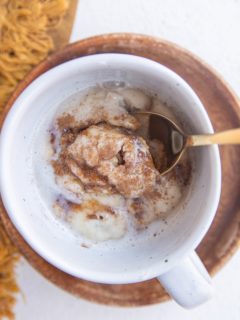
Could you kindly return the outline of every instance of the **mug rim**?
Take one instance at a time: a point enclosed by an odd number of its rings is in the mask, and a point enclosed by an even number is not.
[[[13,104],[6,117],[1,132],[0,172],[0,180],[2,200],[10,218],[17,229],[34,250],[42,256],[46,260],[60,269],[73,275],[87,280],[106,283],[130,283],[140,281],[134,278],[134,275],[124,276],[124,281],[122,281],[122,275],[113,274],[109,274],[106,282],[98,272],[88,274],[88,272],[79,274],[79,271],[77,274],[71,269],[71,265],[69,268],[64,267],[51,259],[51,257],[38,246],[32,240],[25,232],[19,224],[12,209],[11,199],[5,189],[5,182],[7,177],[4,173],[3,162],[3,155],[7,153],[1,150],[7,150],[8,148],[6,136],[9,134],[9,126],[17,111],[23,112],[25,108],[19,109],[19,98],[22,98],[30,92],[33,94],[34,90],[31,92],[31,88],[39,85],[45,81],[47,77],[57,72],[63,72],[66,68],[70,69],[70,65],[85,63],[98,62],[104,58],[107,59],[129,63],[129,59],[140,65],[144,65],[148,67],[157,68],[169,76],[181,83],[182,87],[187,93],[196,103],[201,113],[201,118],[204,119],[205,124],[208,128],[209,132],[214,132],[209,118],[201,102],[191,87],[179,76],[174,72],[161,64],[145,58],[127,54],[109,53],[103,53],[77,58],[63,63],[49,70],[38,77],[24,89]],[[221,172],[219,151],[217,146],[211,146],[212,152],[215,158],[213,168],[215,171],[215,188],[214,197],[212,200],[211,206],[208,210],[208,216],[201,220],[201,226],[194,230],[194,235],[189,236],[187,240],[184,244],[185,249],[181,247],[182,250],[178,249],[172,261],[174,261],[183,257],[192,251],[200,242],[208,230],[215,215],[220,196],[221,180]],[[160,274],[158,273],[156,267],[149,275],[148,279],[158,276]],[[173,262],[164,268],[164,272],[170,269],[174,266]]]

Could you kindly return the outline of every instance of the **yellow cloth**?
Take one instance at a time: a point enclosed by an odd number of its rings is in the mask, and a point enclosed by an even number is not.
[[[68,7],[68,0],[0,0],[0,112],[1,112],[9,96],[13,91],[17,84],[31,69],[48,55],[54,48],[54,44],[52,39],[48,33],[52,28],[56,28],[60,22]],[[17,250],[11,242],[8,237],[0,220],[0,319],[6,317],[10,319],[14,318],[13,308],[15,301],[15,293],[19,290],[15,278],[14,269],[19,257]]]

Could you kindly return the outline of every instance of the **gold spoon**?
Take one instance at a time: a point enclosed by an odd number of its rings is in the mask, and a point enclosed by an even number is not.
[[[240,144],[240,128],[224,131],[218,133],[212,134],[192,135],[188,135],[181,130],[175,122],[171,120],[167,117],[157,113],[145,111],[144,112],[136,112],[137,115],[141,117],[147,117],[149,120],[148,135],[149,139],[157,139],[163,143],[164,145],[167,156],[167,164],[163,171],[159,172],[162,174],[169,172],[179,161],[185,151],[189,147],[202,146],[216,144]]]

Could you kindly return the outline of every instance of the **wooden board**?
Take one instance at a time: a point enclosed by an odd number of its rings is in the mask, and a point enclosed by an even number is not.
[[[15,99],[27,85],[42,73],[56,65],[74,58],[90,54],[105,52],[115,52],[128,53],[146,57],[164,64],[185,79],[196,92],[205,106],[215,129],[219,131],[240,126],[240,105],[236,97],[220,76],[208,66],[189,52],[169,42],[146,36],[130,34],[113,34],[86,39],[68,46],[51,56],[39,65],[21,82],[6,107],[4,114],[10,109]],[[1,217],[9,235],[24,256],[38,271],[55,284],[73,294],[88,300],[110,305],[133,306],[146,305],[161,302],[170,299],[156,279],[129,285],[105,285],[93,283],[75,278],[57,269],[45,261],[31,249],[14,227],[3,207],[1,208]],[[209,231],[197,249],[209,272],[212,276],[225,264],[238,248],[240,241],[240,168],[239,164],[240,146],[226,146],[221,148],[222,174],[222,191],[220,204],[214,221]]]
[[[78,3],[81,0],[68,0],[69,5],[66,14],[65,14],[61,23],[56,29],[50,31],[49,34],[53,39],[54,43],[54,50],[58,50],[59,49],[68,43],[69,43],[70,36],[72,31],[73,24],[75,16]]]

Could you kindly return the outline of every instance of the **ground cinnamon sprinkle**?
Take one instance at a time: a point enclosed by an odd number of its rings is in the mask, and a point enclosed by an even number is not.
[[[91,220],[95,220],[104,218],[100,215],[99,217],[98,212],[104,211],[102,212],[107,212],[113,215],[115,214],[114,210],[112,208],[97,201],[92,199],[93,200],[89,200],[81,204],[78,204],[68,201],[68,203],[67,203],[69,207],[73,211],[87,210],[91,210],[92,213],[87,215],[87,218]]]
[[[60,130],[64,130],[65,128],[69,128],[74,122],[75,120],[73,116],[69,114],[66,114],[58,118],[57,123]]]
[[[52,160],[51,163],[54,170],[54,173],[58,176],[63,176],[64,174],[71,173],[70,169],[69,168],[66,163],[66,158],[64,154],[61,154],[58,160]]]
[[[64,131],[61,137],[61,142],[60,140],[61,145],[68,145],[74,142],[78,133],[73,132],[73,130],[67,130],[65,133]]]

